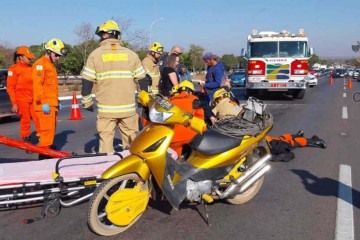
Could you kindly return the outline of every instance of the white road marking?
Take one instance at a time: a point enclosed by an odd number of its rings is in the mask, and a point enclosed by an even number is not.
[[[342,108],[342,118],[344,119],[348,119],[348,113],[347,108],[348,107],[344,106]]]
[[[343,98],[346,98],[346,93],[343,93]]]
[[[346,90],[346,86],[344,86],[344,90]]]
[[[338,191],[337,210],[336,221],[335,240],[354,240],[354,228],[353,209],[352,190],[352,186],[351,167],[347,165],[340,165],[339,174],[339,186]]]

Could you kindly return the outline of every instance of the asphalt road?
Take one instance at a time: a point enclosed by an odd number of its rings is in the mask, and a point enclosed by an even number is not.
[[[286,96],[277,99],[268,97],[264,100],[274,117],[275,125],[270,134],[274,136],[286,133],[294,133],[301,129],[307,138],[315,134],[326,140],[328,146],[326,150],[314,148],[304,148],[293,150],[297,157],[290,162],[271,162],[271,169],[266,175],[263,187],[253,200],[243,205],[236,206],[221,202],[209,206],[211,226],[209,228],[204,220],[204,210],[202,206],[186,206],[179,211],[174,210],[165,202],[156,205],[152,204],[136,224],[124,233],[107,239],[242,239],[255,240],[260,239],[293,240],[314,239],[319,240],[338,239],[342,236],[351,236],[352,230],[355,237],[346,239],[359,239],[360,233],[360,177],[356,174],[360,167],[358,159],[360,129],[358,125],[360,121],[359,103],[352,101],[352,94],[360,89],[360,83],[354,82],[352,89],[347,89],[344,79],[334,79],[334,85],[329,85],[329,79],[319,78],[319,86],[308,89],[304,99],[298,101]],[[58,217],[44,219],[25,226],[21,219],[39,216],[41,208],[32,206],[18,210],[0,211],[0,239],[106,239],[91,233],[86,222],[88,202],[69,208],[63,208]],[[64,151],[82,153],[95,152],[98,145],[95,126],[96,113],[82,111],[83,121],[70,121],[70,102],[64,102],[65,108],[60,112],[57,133],[55,141],[58,148]],[[36,154],[27,154],[23,151],[0,145],[0,162],[16,161],[18,159],[36,159]],[[4,122],[0,122],[0,134],[17,139],[18,121]],[[339,172],[343,164],[352,172],[351,183],[339,182],[339,175],[349,177]],[[238,89],[233,91],[241,102],[245,102],[242,90]],[[117,132],[115,143],[119,148],[120,137]],[[345,206],[344,209],[337,206]]]

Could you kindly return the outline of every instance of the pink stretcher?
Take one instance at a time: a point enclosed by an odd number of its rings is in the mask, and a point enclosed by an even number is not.
[[[6,208],[10,208],[15,205],[17,207],[22,204],[43,202],[41,217],[33,219],[27,219],[25,224],[40,219],[46,216],[56,216],[60,211],[60,207],[69,207],[75,205],[88,199],[92,196],[94,189],[102,183],[101,175],[106,169],[131,153],[127,150],[121,152],[108,154],[90,154],[64,157],[59,159],[57,158],[38,161],[33,161],[6,163],[0,163],[0,210]],[[169,148],[168,153],[175,159],[177,159],[177,153],[173,150]]]

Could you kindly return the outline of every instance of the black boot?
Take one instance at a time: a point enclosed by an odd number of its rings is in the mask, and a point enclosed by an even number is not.
[[[314,135],[311,139],[307,139],[307,146],[312,147],[316,147],[325,149],[326,147],[327,149],[327,145],[326,142],[318,137],[319,136]]]
[[[32,141],[31,136],[27,136],[29,137],[25,137],[24,136],[23,141],[27,143],[33,144]],[[26,150],[26,153],[31,154],[32,152],[28,150]]]

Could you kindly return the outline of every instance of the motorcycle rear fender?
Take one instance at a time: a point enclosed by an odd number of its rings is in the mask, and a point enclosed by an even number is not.
[[[150,170],[148,166],[139,156],[134,155],[130,155],[122,159],[107,169],[102,175],[102,179],[109,179],[117,177],[121,175],[129,174],[131,173],[135,173],[139,175],[142,179],[142,180],[146,181],[149,179],[150,175]]]

